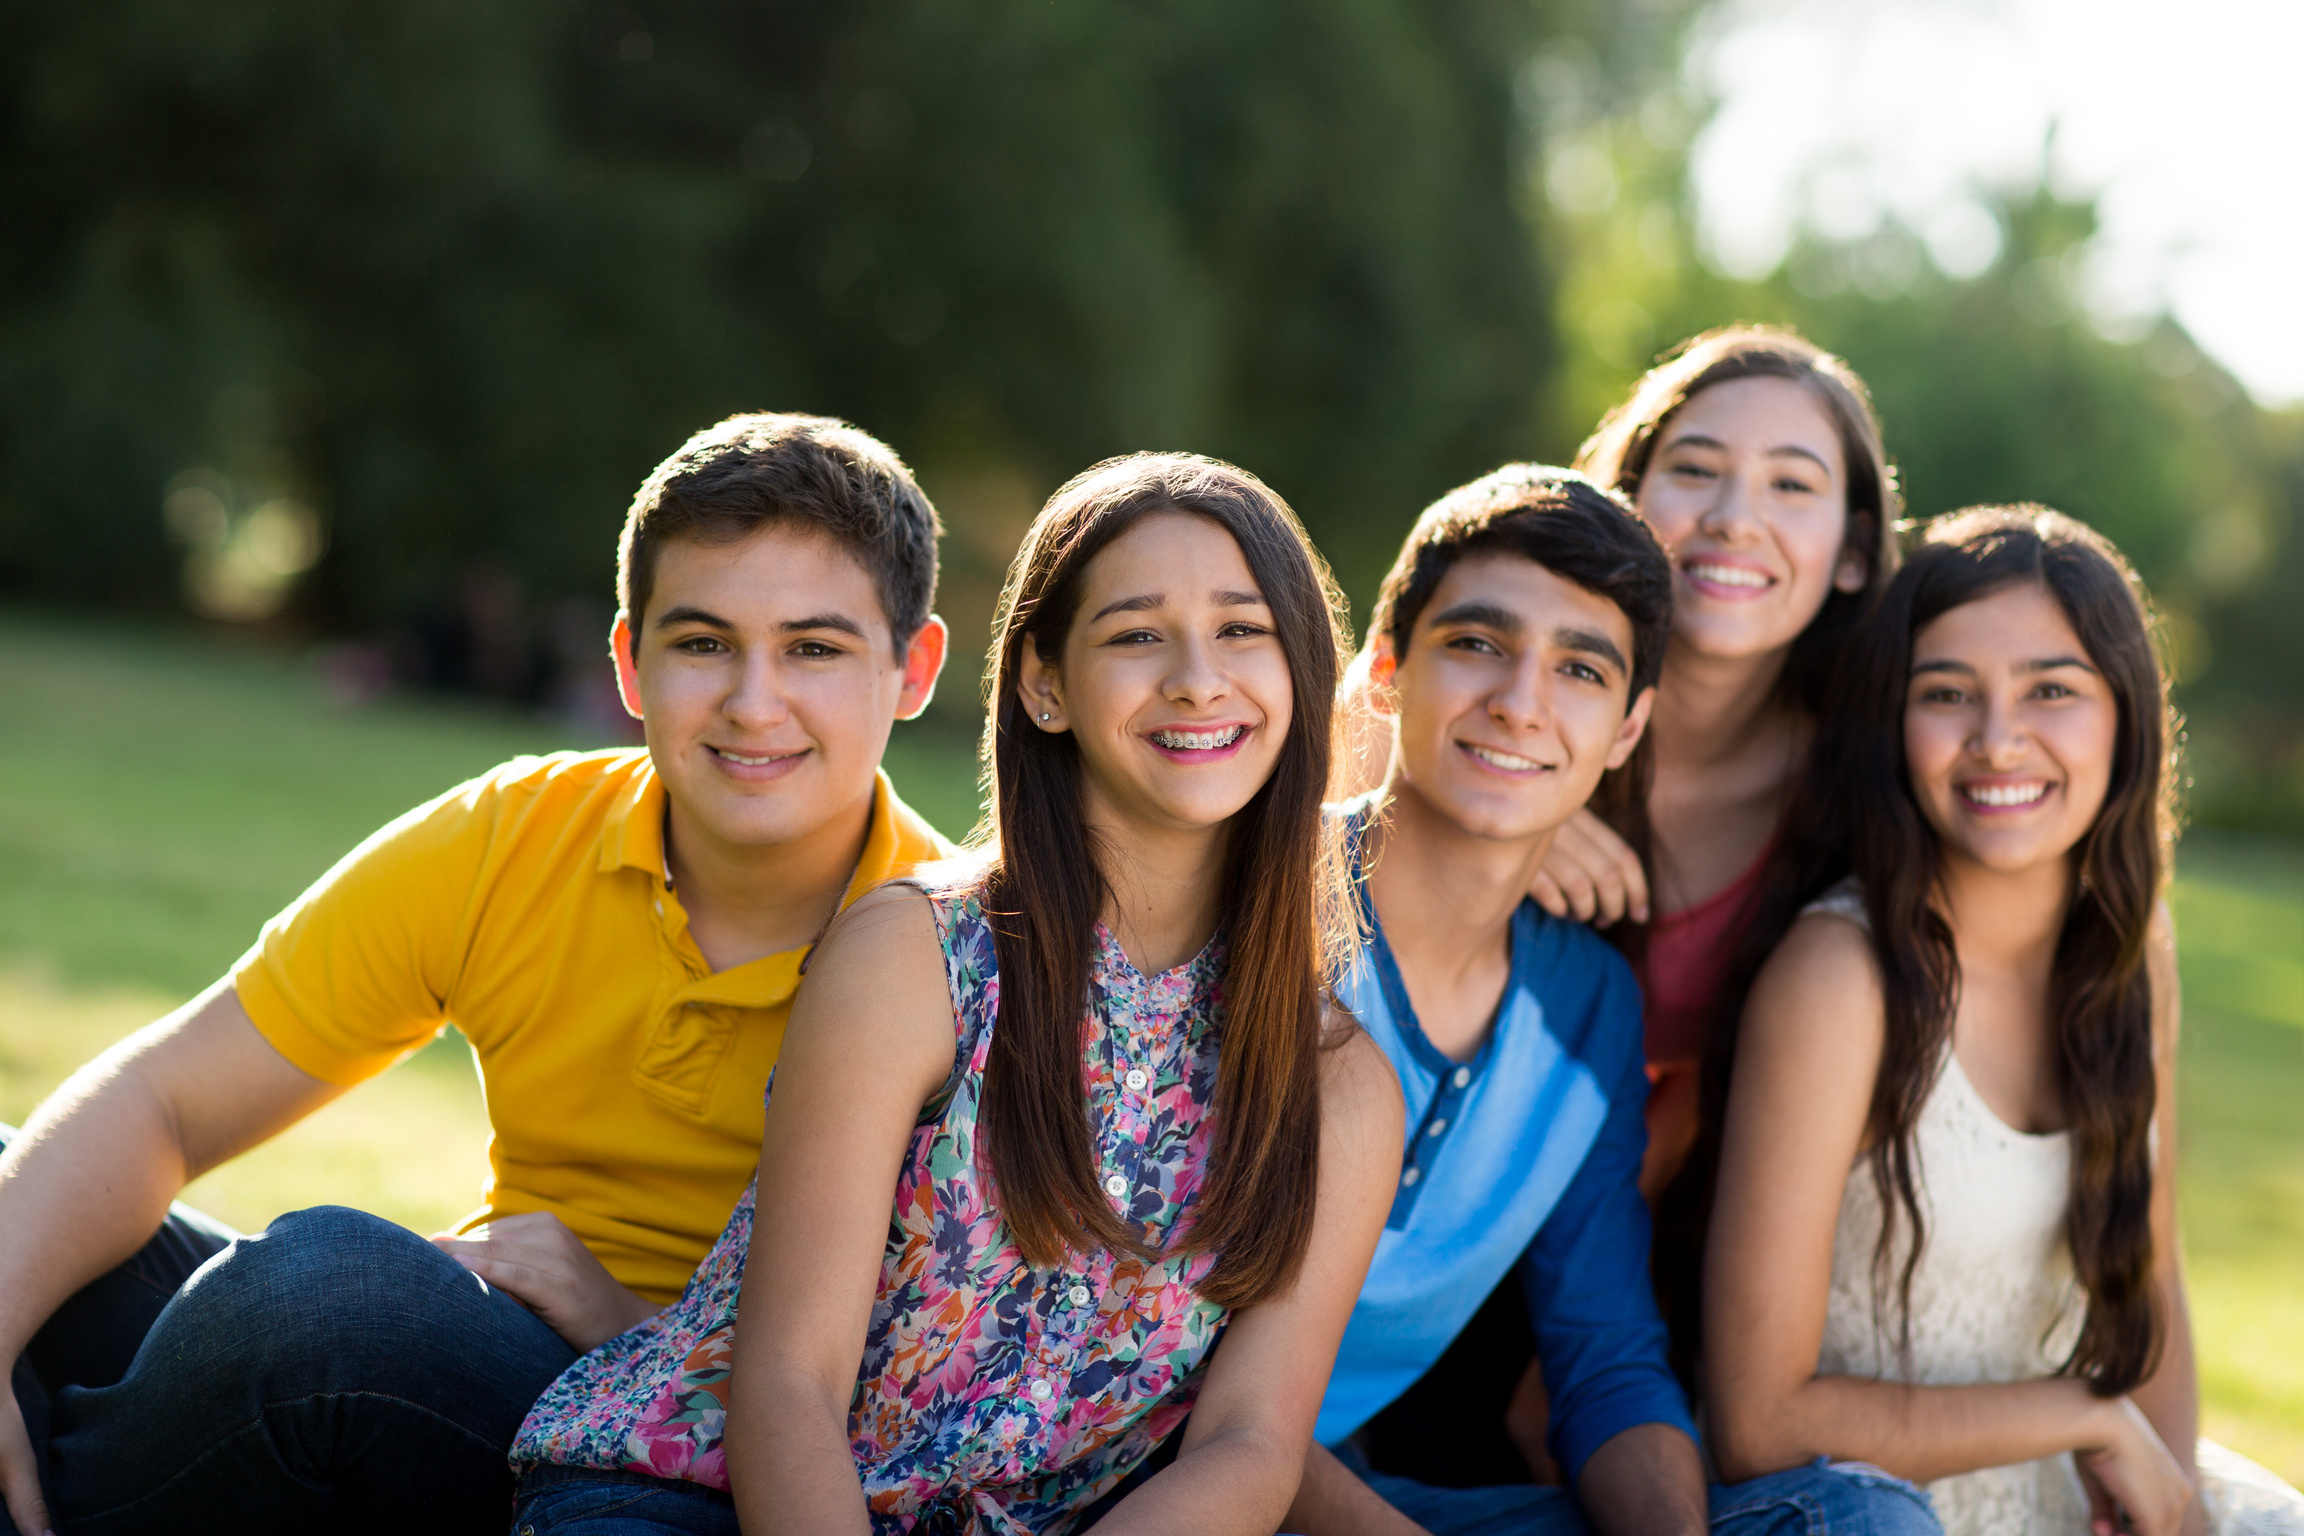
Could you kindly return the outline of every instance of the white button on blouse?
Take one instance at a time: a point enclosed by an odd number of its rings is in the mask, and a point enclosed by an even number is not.
[[[1131,1069],[1124,1077],[1125,1086],[1131,1091],[1140,1092],[1146,1087],[1149,1080],[1146,1073],[1140,1069]]]
[[[1116,1173],[1109,1176],[1104,1182],[1104,1187],[1107,1193],[1116,1198],[1125,1195],[1128,1190],[1128,1181],[1121,1175]]]

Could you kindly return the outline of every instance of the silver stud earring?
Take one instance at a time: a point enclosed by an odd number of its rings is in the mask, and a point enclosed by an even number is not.
[[[1039,721],[1045,723],[1052,717],[1049,712],[1044,711],[1039,713],[1038,717]]]

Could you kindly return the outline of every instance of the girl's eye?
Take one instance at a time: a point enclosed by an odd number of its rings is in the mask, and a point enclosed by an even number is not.
[[[1670,467],[1670,472],[1676,475],[1689,478],[1708,479],[1715,477],[1715,471],[1707,465],[1690,462],[1681,462]]]
[[[2053,700],[2076,696],[2074,690],[2064,684],[2050,681],[2041,683],[2034,692],[2036,697]]]
[[[1816,488],[1795,477],[1788,476],[1777,479],[1774,483],[1774,489],[1780,492],[1796,494],[1813,494]]]
[[[1156,633],[1147,629],[1135,629],[1120,632],[1105,643],[1112,645],[1137,645],[1157,643],[1159,637]]]
[[[1257,637],[1270,633],[1266,628],[1246,621],[1234,621],[1223,626],[1219,631],[1219,638]]]
[[[1919,697],[1919,702],[1925,704],[1956,704],[1963,701],[1964,696],[1960,689],[1940,686],[1924,690]]]

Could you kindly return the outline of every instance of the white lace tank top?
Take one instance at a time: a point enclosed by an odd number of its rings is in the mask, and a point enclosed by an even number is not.
[[[1910,1355],[1899,1354],[1895,1284],[1911,1235],[1902,1220],[1884,1287],[1875,1285],[1874,1256],[1883,1218],[1869,1162],[1860,1158],[1846,1180],[1835,1233],[1832,1277],[1818,1370],[1825,1373],[1935,1385],[2014,1381],[2052,1376],[2068,1356],[2084,1320],[2085,1299],[2073,1269],[2065,1225],[2069,1186],[2069,1135],[2018,1133],[1985,1104],[1950,1049],[1918,1120],[1915,1141],[1927,1240],[1911,1286]],[[2088,1536],[2088,1505],[2070,1454],[1944,1478],[1927,1486],[1947,1536]],[[2204,1438],[2196,1443],[2197,1485],[2212,1536],[2304,1536],[2304,1496],[2262,1467]],[[1808,907],[1869,926],[1861,895],[1849,881]]]
[[[2075,1277],[2065,1229],[2070,1153],[2068,1133],[2030,1135],[2011,1128],[1984,1103],[1950,1049],[1916,1125],[1915,1150],[1927,1237],[1911,1288],[1909,1357],[1899,1353],[1896,1279],[1909,1248],[1910,1226],[1902,1219],[1884,1284],[1877,1284],[1874,1256],[1883,1214],[1868,1159],[1859,1159],[1846,1180],[1835,1235],[1832,1273],[1819,1372],[1932,1385],[2008,1382],[2052,1376],[2069,1354],[2084,1317],[2084,1297]],[[1927,1485],[1948,1536],[2086,1536],[2089,1508],[2069,1454],[1955,1476]],[[1835,889],[1809,907],[1866,923],[1861,895],[1851,883]]]

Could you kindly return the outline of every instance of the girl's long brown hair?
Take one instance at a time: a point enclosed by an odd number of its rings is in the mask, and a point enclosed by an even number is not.
[[[1778,682],[1777,695],[1807,717],[1819,712],[1837,660],[1861,616],[1872,607],[1896,570],[1899,557],[1897,526],[1902,506],[1896,473],[1884,449],[1881,427],[1866,384],[1846,362],[1784,327],[1742,324],[1718,328],[1687,339],[1664,356],[1603,419],[1579,449],[1574,468],[1633,502],[1672,420],[1694,398],[1714,386],[1750,378],[1778,378],[1802,387],[1818,402],[1833,426],[1843,453],[1847,518],[1846,545],[1865,559],[1866,583],[1854,593],[1830,589],[1822,607],[1793,643]],[[1624,766],[1604,775],[1591,801],[1592,810],[1626,838],[1653,874],[1653,840],[1645,809],[1654,768],[1651,732]],[[1607,935],[1635,961],[1643,958],[1645,927],[1625,920],[1612,926]],[[1681,1246],[1660,1230],[1658,1259]]]
[[[1902,724],[1914,639],[1937,616],[2014,586],[2036,585],[2057,601],[2118,704],[2115,756],[2102,810],[2072,856],[2073,893],[2052,963],[2049,997],[2059,1092],[2073,1140],[2067,1236],[2088,1309],[2067,1369],[2105,1397],[2127,1392],[2151,1373],[2163,1335],[2153,1280],[2150,1131],[2155,1104],[2151,985],[2144,957],[2175,825],[2171,752],[2176,739],[2147,596],[2133,570],[2102,535],[2048,508],[1974,507],[1931,522],[1849,655],[1827,706],[1803,802],[1821,813],[1805,822],[1787,877],[1759,926],[1783,932],[1800,903],[1851,873],[1863,889],[1886,1008],[1884,1048],[1870,1108],[1868,1160],[1884,1217],[1874,1265],[1900,1299],[1899,1336],[1908,1339],[1910,1286],[1927,1237],[1914,1139],[1919,1117],[1943,1067],[1961,984],[1954,934],[1934,898],[1942,852],[1911,791]],[[1910,1228],[1901,1266],[1894,1263],[1900,1225]],[[1732,1037],[1714,1059],[1725,1065]]]
[[[1013,562],[995,617],[983,757],[992,814],[982,896],[994,928],[1001,996],[984,1079],[978,1151],[1013,1239],[1030,1262],[1048,1267],[1095,1248],[1154,1256],[1138,1232],[1112,1210],[1096,1181],[1080,1054],[1095,924],[1107,901],[1108,878],[1082,815],[1082,765],[1074,737],[1039,730],[1019,693],[1024,648],[1055,664],[1078,611],[1084,573],[1096,554],[1146,515],[1177,511],[1211,519],[1234,537],[1272,614],[1294,692],[1289,726],[1272,776],[1232,821],[1219,918],[1227,949],[1211,1172],[1178,1249],[1218,1255],[1201,1293],[1224,1306],[1246,1306],[1286,1288],[1299,1269],[1309,1239],[1317,1185],[1320,1130],[1319,1057],[1326,977],[1348,941],[1350,915],[1339,847],[1320,810],[1334,752],[1332,703],[1343,649],[1340,594],[1289,507],[1250,473],[1213,460],[1184,454],[1140,454],[1099,464],[1059,489],[1037,517]]]

